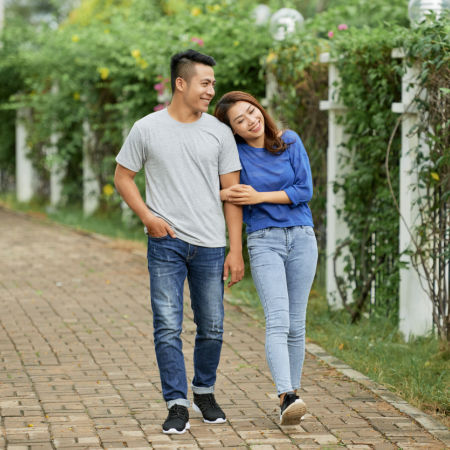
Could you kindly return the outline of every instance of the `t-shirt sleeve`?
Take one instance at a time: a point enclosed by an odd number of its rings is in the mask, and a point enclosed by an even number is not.
[[[313,192],[313,187],[311,170],[308,156],[300,137],[295,132],[291,131],[285,138],[286,142],[293,142],[288,148],[290,161],[294,171],[294,184],[284,190],[293,204],[289,206],[294,207],[301,203],[309,202],[311,200]]]
[[[219,175],[223,175],[232,172],[236,171],[241,170],[241,166],[239,156],[235,139],[230,129],[227,127],[224,131],[222,141],[222,143],[219,155]]]
[[[128,169],[136,172],[140,171],[145,162],[145,149],[143,140],[137,124],[135,123],[129,133],[119,153],[116,158],[116,162]]]

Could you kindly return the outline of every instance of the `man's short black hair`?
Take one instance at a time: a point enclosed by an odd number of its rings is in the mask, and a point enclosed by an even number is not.
[[[203,54],[191,49],[175,54],[171,59],[170,70],[171,68],[171,83],[172,93],[175,93],[175,81],[179,76],[188,82],[195,72],[194,66],[198,63],[213,67],[216,65],[216,61],[210,56]]]

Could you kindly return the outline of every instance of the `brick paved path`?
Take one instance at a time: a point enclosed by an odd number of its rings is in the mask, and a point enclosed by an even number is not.
[[[263,329],[233,306],[227,305],[224,344],[217,385],[216,396],[227,414],[228,422],[222,425],[207,425],[191,410],[191,430],[183,435],[168,436],[161,433],[161,424],[168,413],[161,398],[158,371],[154,355],[146,262],[142,256],[119,248],[110,241],[104,241],[0,209],[0,448],[16,449],[93,448],[250,448],[259,449],[322,448],[378,449],[407,448],[442,449],[446,445],[437,440],[410,418],[353,381],[308,354],[306,361],[301,395],[309,407],[309,413],[301,425],[280,428],[275,391],[265,360]],[[189,376],[192,377],[192,349],[195,329],[190,308],[186,307],[183,338]]]

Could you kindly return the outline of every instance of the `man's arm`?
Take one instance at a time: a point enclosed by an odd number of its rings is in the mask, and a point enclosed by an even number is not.
[[[175,234],[171,227],[164,220],[153,215],[143,200],[137,187],[134,180],[136,172],[130,170],[119,164],[117,164],[115,172],[114,181],[117,190],[123,199],[128,205],[139,217],[143,223],[145,225],[150,236],[155,237],[162,237],[168,234],[174,239]]]
[[[228,285],[229,287],[240,281],[244,275],[244,263],[242,255],[242,207],[226,202],[224,204],[224,213],[228,231],[230,250],[225,260],[224,267],[224,280],[228,279],[229,273],[231,273],[231,279]],[[221,189],[226,188],[239,183],[239,171],[226,174],[220,176]]]

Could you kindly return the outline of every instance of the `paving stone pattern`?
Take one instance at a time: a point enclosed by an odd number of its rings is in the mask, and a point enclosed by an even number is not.
[[[0,447],[12,450],[75,448],[93,449],[150,448],[189,449],[193,448],[312,449],[443,449],[445,444],[435,438],[416,422],[370,391],[310,354],[306,358],[301,395],[308,406],[308,413],[300,425],[279,427],[277,397],[265,359],[263,328],[237,308],[227,303],[223,352],[217,379],[216,397],[227,414],[228,423],[218,425],[205,424],[191,408],[191,431],[181,435],[163,435],[160,427],[168,412],[161,396],[159,375],[154,354],[147,268],[143,255],[124,250],[113,241],[82,234],[0,208]],[[192,379],[192,362],[195,327],[186,290],[183,340],[189,378]]]

